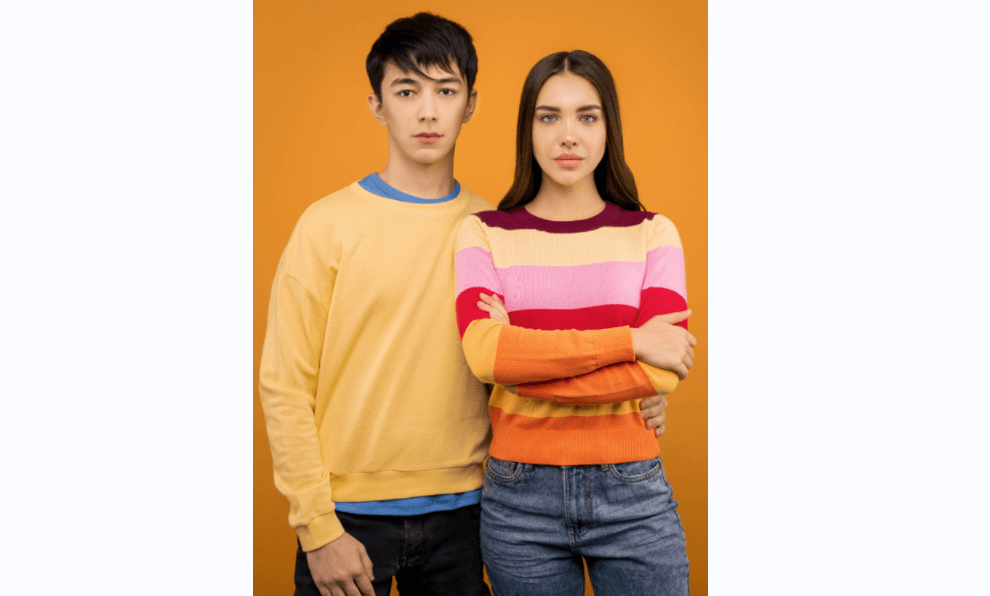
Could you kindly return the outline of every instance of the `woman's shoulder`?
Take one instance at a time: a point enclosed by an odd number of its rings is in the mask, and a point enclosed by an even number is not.
[[[681,240],[677,229],[672,220],[662,214],[645,211],[635,213],[641,214],[644,223],[646,227],[649,249],[661,246],[681,246]]]

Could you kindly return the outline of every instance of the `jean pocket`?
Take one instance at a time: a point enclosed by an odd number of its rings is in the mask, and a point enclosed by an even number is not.
[[[521,475],[524,467],[521,463],[497,459],[496,457],[489,456],[486,467],[486,474],[494,480],[503,483],[508,483],[516,481]]]
[[[609,464],[608,469],[611,475],[618,480],[627,483],[640,482],[654,477],[661,473],[662,469],[660,457],[647,460],[613,464]]]

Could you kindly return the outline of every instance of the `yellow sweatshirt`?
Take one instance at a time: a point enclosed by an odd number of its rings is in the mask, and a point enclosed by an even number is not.
[[[338,538],[344,531],[334,512],[334,501],[375,501],[478,490],[483,482],[482,464],[491,438],[485,386],[470,371],[461,347],[454,302],[454,239],[460,222],[475,212],[492,209],[486,201],[464,189],[453,200],[435,204],[406,203],[374,195],[355,183],[312,204],[301,217],[279,262],[272,288],[267,327],[260,368],[260,392],[273,458],[276,486],[290,501],[289,521],[307,552]]]

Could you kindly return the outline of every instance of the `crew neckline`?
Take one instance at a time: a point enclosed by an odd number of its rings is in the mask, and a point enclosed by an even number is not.
[[[447,196],[436,199],[426,199],[414,196],[403,192],[386,183],[377,173],[373,173],[360,180],[358,183],[363,189],[377,196],[394,200],[406,203],[421,204],[438,204],[450,201],[458,197],[462,188],[459,183],[455,178],[453,190]]]
[[[564,232],[586,231],[602,227],[613,221],[617,211],[623,211],[612,203],[606,202],[603,210],[590,218],[575,220],[561,221],[542,218],[528,211],[524,206],[512,213],[524,220],[535,224],[542,229]]]

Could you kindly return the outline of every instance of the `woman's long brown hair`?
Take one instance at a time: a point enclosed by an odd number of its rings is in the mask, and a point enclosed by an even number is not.
[[[499,210],[508,212],[519,208],[532,201],[539,191],[543,174],[534,156],[532,133],[536,102],[540,89],[551,76],[564,72],[571,72],[588,80],[596,89],[601,99],[606,129],[606,148],[603,158],[594,171],[596,187],[603,200],[628,211],[645,210],[639,200],[633,175],[625,161],[617,93],[611,73],[601,60],[586,51],[575,50],[570,52],[560,52],[544,57],[529,72],[522,91],[517,125],[516,160],[514,179],[511,187],[498,206]]]

